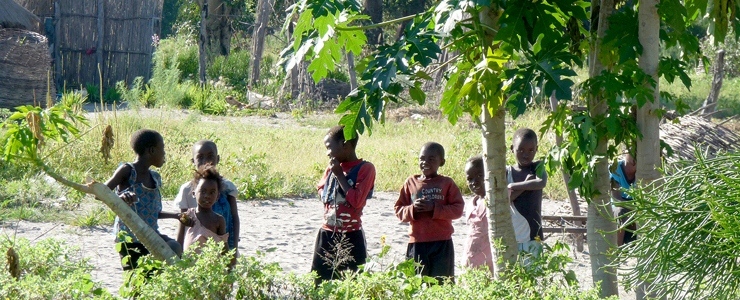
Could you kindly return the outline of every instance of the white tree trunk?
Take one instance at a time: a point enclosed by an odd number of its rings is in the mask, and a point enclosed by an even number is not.
[[[607,297],[618,294],[616,270],[612,263],[613,259],[610,254],[617,242],[616,230],[618,225],[613,221],[610,197],[610,179],[608,167],[607,148],[609,142],[607,138],[602,137],[597,140],[596,155],[600,156],[595,165],[595,176],[594,185],[598,193],[590,202],[588,208],[587,237],[591,262],[593,282],[599,284],[601,297]],[[599,7],[592,7],[592,12],[598,11],[598,24],[596,36],[592,38],[589,63],[589,76],[598,76],[604,68],[598,57],[601,46],[601,42],[609,25],[608,19],[612,14],[614,6],[614,0],[602,0]],[[607,111],[607,99],[593,98],[589,100],[589,112],[592,117],[603,116]]]
[[[652,99],[637,110],[637,126],[643,137],[637,141],[636,161],[637,163],[636,178],[639,185],[644,186],[660,178],[658,170],[661,166],[660,154],[659,117],[655,111],[660,108],[658,71],[660,44],[659,34],[660,28],[660,18],[657,11],[658,0],[641,1],[638,12],[639,28],[639,40],[643,48],[642,54],[639,58],[639,67],[656,81],[656,86],[646,84],[646,88],[653,89]],[[650,294],[650,283],[643,283],[636,293],[636,299],[644,299],[646,292]]]
[[[506,168],[505,111],[503,106],[496,111],[493,117],[489,113],[484,103],[482,117],[482,140],[484,151],[484,168],[486,193],[488,201],[487,205],[489,213],[489,224],[492,238],[491,242],[501,240],[504,249],[493,249],[493,259],[495,263],[495,276],[500,276],[505,267],[506,263],[512,264],[516,261],[518,250],[510,210],[510,203],[505,172]]]
[[[98,199],[111,209],[131,230],[135,236],[147,249],[155,259],[169,261],[176,258],[176,254],[167,244],[154,229],[141,219],[137,213],[132,210],[130,206],[123,201],[110,189],[105,184],[93,181],[83,185],[72,182],[57,174],[47,166],[41,163],[37,164],[50,176],[62,184],[84,193],[95,195]]]
[[[489,214],[489,227],[492,242],[500,241],[504,249],[493,248],[493,259],[495,263],[494,278],[504,275],[506,264],[512,265],[517,261],[518,249],[510,211],[510,201],[508,195],[508,183],[506,177],[506,167],[505,110],[503,105],[491,113],[484,102],[482,106],[481,122],[482,128],[482,136],[486,197],[488,199],[487,206]],[[485,7],[479,13],[479,21],[493,29],[498,28],[499,11],[495,8]],[[492,44],[485,46],[483,53],[493,46],[493,37],[495,33],[491,32],[488,42]]]

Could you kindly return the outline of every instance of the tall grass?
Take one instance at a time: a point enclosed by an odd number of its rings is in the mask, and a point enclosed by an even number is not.
[[[668,92],[690,106],[693,111],[700,108],[708,95],[712,84],[712,74],[693,74],[689,76],[692,80],[692,86],[690,90],[684,87],[682,83],[678,80],[670,84],[661,79],[660,87],[662,91]],[[740,77],[726,78],[724,79],[717,106],[717,110],[722,110],[714,116],[717,117],[728,117],[740,114]],[[666,103],[668,108],[673,108],[672,104]]]

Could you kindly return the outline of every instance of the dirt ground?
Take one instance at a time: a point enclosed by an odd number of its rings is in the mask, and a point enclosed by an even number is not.
[[[278,262],[286,272],[305,273],[309,272],[315,238],[322,221],[322,207],[319,199],[275,199],[258,201],[242,201],[238,203],[241,227],[239,252],[243,255],[253,255],[258,251],[265,252],[265,261]],[[81,228],[69,225],[50,223],[35,223],[22,221],[18,223],[12,222],[0,223],[0,236],[15,236],[35,240],[49,238],[62,239],[78,247],[80,257],[88,258],[93,266],[92,275],[94,280],[101,283],[111,292],[116,293],[122,282],[123,273],[118,256],[115,251],[111,227]],[[364,211],[363,220],[369,255],[378,254],[381,248],[381,236],[386,236],[386,243],[392,247],[386,262],[403,261],[408,240],[408,225],[399,221],[394,215],[393,206],[397,197],[396,193],[379,192],[368,203]],[[589,287],[592,283],[589,256],[587,252],[577,252],[573,244],[571,256],[575,260],[567,266],[576,273],[582,287]],[[466,239],[467,229],[464,220],[460,219],[453,222],[455,229],[453,237],[456,253],[456,265],[463,266],[463,245]],[[544,200],[543,205],[543,214],[559,215],[570,214],[571,210],[567,202]],[[174,236],[177,224],[175,220],[161,220],[160,232]],[[557,240],[563,240],[571,244],[571,239],[560,234],[546,236],[546,242],[553,243]],[[626,293],[622,291],[621,295],[623,299],[634,297],[632,292]],[[164,204],[166,210],[175,211],[170,201]],[[266,251],[274,247],[274,251]]]

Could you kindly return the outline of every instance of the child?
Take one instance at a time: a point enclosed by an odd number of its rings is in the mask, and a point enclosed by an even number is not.
[[[458,187],[451,178],[438,174],[439,167],[445,164],[445,154],[443,146],[434,142],[428,142],[422,146],[419,157],[419,165],[422,174],[410,176],[403,185],[398,199],[395,205],[395,214],[401,221],[410,223],[409,232],[409,243],[407,247],[407,259],[412,258],[421,264],[423,269],[417,271],[423,275],[436,277],[441,284],[446,276],[454,281],[454,246],[451,238],[454,231],[452,220],[460,218],[463,213],[464,201]]]
[[[178,237],[184,236],[183,248],[187,249],[192,246],[196,246],[200,243],[205,243],[209,238],[224,244],[224,250],[228,252],[228,247],[227,242],[229,234],[226,229],[226,222],[223,216],[216,213],[212,208],[217,201],[221,194],[220,192],[223,186],[223,179],[212,165],[204,165],[197,170],[191,185],[197,204],[197,208],[190,208],[186,210],[186,214],[189,219],[193,221],[193,226],[186,228],[185,224],[180,223],[178,230]]]
[[[479,155],[470,158],[465,165],[465,172],[470,190],[476,195],[473,199],[472,205],[467,207],[465,215],[469,226],[468,241],[465,247],[465,252],[467,257],[466,266],[472,268],[476,268],[485,264],[492,273],[493,271],[493,256],[491,250],[491,241],[489,237],[488,226],[488,209],[485,202],[486,194],[484,183],[483,166],[483,157]],[[529,241],[529,225],[522,215],[518,213],[514,207],[510,205],[511,211],[511,219],[514,226],[514,231],[517,243],[525,243]]]
[[[547,175],[541,167],[541,161],[533,161],[535,155],[538,149],[538,141],[536,133],[532,129],[526,128],[521,128],[514,133],[513,142],[511,149],[515,156],[517,164],[507,167],[509,197],[513,204],[516,211],[524,217],[528,224],[530,229],[529,240],[523,243],[519,242],[519,250],[527,252],[537,256],[541,250],[541,246],[539,243],[543,237],[541,222],[542,189],[546,186],[547,179]]]
[[[483,159],[480,155],[469,158],[465,166],[465,170],[467,182],[470,189],[475,195],[470,206],[466,206],[466,220],[469,227],[468,239],[465,247],[466,259],[466,266],[470,268],[477,268],[485,265],[492,274],[494,270],[491,246],[488,227],[489,228],[486,203],[485,198],[484,173]]]
[[[218,199],[212,208],[214,212],[220,215],[225,219],[226,225],[226,231],[229,235],[228,240],[228,245],[229,249],[238,249],[240,225],[236,199],[238,195],[238,191],[235,185],[229,180],[223,179]],[[220,161],[220,158],[216,144],[212,141],[208,140],[202,140],[195,143],[192,149],[192,161],[197,171],[207,165],[216,167]],[[177,195],[174,200],[174,204],[179,208],[182,213],[198,206],[196,199],[193,192],[194,181],[188,181],[181,186]],[[184,231],[178,232],[177,241],[183,244],[184,240]]]
[[[120,195],[122,199],[129,204],[146,223],[158,232],[158,219],[170,218],[179,220],[180,214],[176,213],[163,212],[162,207],[160,190],[161,184],[161,177],[157,172],[150,170],[150,166],[162,167],[165,161],[164,141],[161,135],[156,131],[144,129],[136,132],[132,135],[130,143],[137,157],[135,162],[121,165],[106,183],[106,185]],[[114,232],[117,242],[122,242],[123,246],[119,252],[121,257],[130,256],[129,260],[123,264],[123,270],[130,270],[136,268],[140,257],[150,253],[137,239],[126,225],[117,216],[114,223]],[[178,242],[165,235],[159,234],[178,256],[182,254],[182,248]],[[133,240],[127,243],[119,234],[121,230]]]
[[[319,231],[315,245],[311,271],[317,271],[318,277],[314,283],[318,285],[323,281],[333,279],[338,272],[347,269],[357,271],[359,265],[365,264],[367,255],[366,244],[361,218],[367,199],[371,198],[376,174],[374,164],[357,158],[356,151],[358,136],[350,140],[345,140],[343,126],[335,126],[328,131],[324,139],[324,143],[330,160],[325,172],[317,188],[324,205],[324,223]],[[337,252],[347,245],[349,249],[349,257],[343,258]]]
[[[629,189],[634,185],[636,176],[636,163],[633,157],[627,152],[625,152],[622,159],[618,161],[616,169],[610,174],[611,182],[611,194],[613,201],[628,201],[633,199],[627,194],[620,189]],[[621,207],[615,207],[615,211],[620,223],[620,228],[617,234],[618,246],[628,243],[636,239],[636,235],[633,234],[636,227],[634,223],[626,224],[627,219],[626,214],[631,210]],[[627,232],[622,228],[628,228]]]

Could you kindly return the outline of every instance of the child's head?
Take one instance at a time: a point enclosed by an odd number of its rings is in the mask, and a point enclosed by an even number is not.
[[[625,175],[632,177],[636,174],[636,162],[633,156],[628,152],[624,152],[622,156],[625,163],[624,164],[624,169]]]
[[[434,142],[426,142],[422,147],[419,156],[419,166],[422,172],[425,177],[432,177],[436,176],[439,168],[445,164],[445,152],[444,148],[441,144]]]
[[[324,144],[327,150],[327,156],[335,159],[340,162],[344,162],[349,160],[354,155],[358,140],[358,136],[350,140],[345,140],[344,133],[344,126],[335,126],[328,131],[324,139]]]
[[[466,163],[465,168],[466,179],[469,187],[472,192],[477,195],[483,197],[485,196],[484,175],[484,167],[483,160],[481,155],[477,155],[468,159]]]
[[[202,140],[195,143],[192,149],[192,161],[197,169],[209,164],[213,166],[219,165],[220,158],[216,144],[210,140]]]
[[[532,129],[526,128],[521,128],[514,133],[513,142],[511,149],[515,155],[517,163],[521,167],[527,167],[531,165],[538,150],[538,141],[536,133]]]
[[[147,159],[151,164],[157,167],[162,167],[165,161],[165,154],[163,137],[156,131],[148,129],[143,129],[133,133],[131,137],[130,144],[131,147],[141,160],[141,158]]]
[[[211,208],[214,203],[218,200],[222,186],[222,178],[214,166],[210,165],[204,165],[195,172],[191,186],[195,187],[193,191],[194,196],[199,206],[205,208]]]

